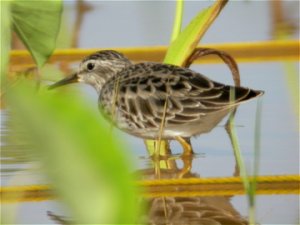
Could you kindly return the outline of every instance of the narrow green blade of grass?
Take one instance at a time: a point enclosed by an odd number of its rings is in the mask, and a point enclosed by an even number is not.
[[[82,99],[74,94],[59,94],[53,91],[43,91],[37,95],[32,88],[25,87],[12,90],[8,96],[8,103],[13,112],[14,120],[26,132],[28,140],[33,144],[35,153],[39,156],[49,177],[50,181],[57,193],[66,204],[72,213],[75,222],[83,224],[127,224],[135,222],[137,210],[136,200],[137,200],[136,192],[130,172],[129,166],[132,162],[127,154],[125,145],[121,140],[115,141],[112,136],[108,133],[100,114],[96,112]]]
[[[240,173],[240,174],[244,187],[248,199],[249,207],[249,224],[255,224],[255,208],[256,186],[257,182],[256,177],[259,173],[260,146],[260,142],[261,134],[260,130],[261,120],[261,115],[262,105],[260,97],[257,101],[257,107],[255,121],[255,125],[254,148],[253,175],[252,173],[253,179],[249,179],[249,175],[246,169],[245,163],[242,155],[238,140],[238,137],[236,132],[234,119],[235,111],[233,111],[230,115],[228,123],[228,133],[230,137],[234,152],[236,160]],[[231,88],[230,93],[230,101],[234,101],[232,100],[235,99],[234,90],[235,89]]]
[[[257,107],[255,120],[254,141],[254,153],[253,174],[253,178],[250,183],[249,188],[249,223],[251,224],[255,224],[256,217],[256,213],[255,209],[256,199],[255,200],[256,194],[257,182],[256,178],[259,174],[260,151],[261,135],[261,128],[260,130],[261,125],[261,121],[262,103],[262,99],[258,97],[257,103]]]
[[[293,106],[295,114],[296,114],[296,119],[298,123],[298,127],[300,127],[299,121],[300,123],[299,116],[299,66],[298,64],[298,69],[296,64],[290,62],[286,62],[282,65],[284,66],[285,74],[288,90],[290,94],[292,101]]]
[[[52,53],[55,47],[55,44],[60,25],[61,16],[62,10],[62,0],[32,1],[26,1],[12,0],[11,5],[12,21],[13,27],[16,32],[28,49],[33,57],[37,65],[40,67],[45,63]]]
[[[165,58],[163,63],[178,65],[182,65],[185,61],[190,55],[196,47],[198,43],[209,27],[218,15],[227,2],[227,0],[218,0],[212,6],[205,9],[198,14],[180,34],[176,39],[176,40],[172,42],[168,50]]]
[[[176,3],[176,10],[174,22],[172,35],[171,38],[171,42],[173,42],[177,38],[181,31],[182,21],[184,5],[184,0],[177,0]]]
[[[242,177],[243,184],[247,194],[249,193],[249,183],[248,174],[246,170],[246,168],[241,152],[237,134],[236,132],[235,125],[234,117],[236,112],[236,110],[235,110],[230,113],[228,123],[229,128],[228,129],[235,156],[235,158],[239,168],[241,179]],[[235,92],[234,88],[231,88],[230,91],[230,101],[233,102],[235,98]]]

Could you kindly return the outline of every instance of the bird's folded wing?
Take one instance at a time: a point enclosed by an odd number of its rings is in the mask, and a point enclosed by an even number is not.
[[[164,116],[169,124],[180,124],[192,122],[197,120],[209,113],[230,108],[234,106],[247,97],[251,89],[243,88],[236,88],[221,84],[210,80],[204,76],[191,70],[170,65],[151,63],[139,63],[123,71],[114,79],[108,82],[103,88],[101,95],[101,100],[105,102],[113,93],[113,89],[117,88],[116,92],[117,94],[114,102],[119,110],[133,120],[143,121],[144,123],[148,123],[158,127]]]

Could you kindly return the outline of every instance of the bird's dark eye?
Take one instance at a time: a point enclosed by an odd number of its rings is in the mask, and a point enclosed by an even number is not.
[[[94,69],[95,65],[94,63],[88,63],[87,65],[87,69],[90,71]]]

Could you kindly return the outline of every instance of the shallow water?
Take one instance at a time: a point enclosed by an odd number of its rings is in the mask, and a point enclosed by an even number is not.
[[[299,131],[298,123],[287,82],[283,63],[275,62],[247,63],[239,64],[241,75],[242,85],[265,91],[262,101],[261,146],[259,169],[259,175],[282,175],[299,173]],[[118,47],[156,45],[168,45],[172,24],[172,16],[174,5],[170,2],[89,2],[96,8],[86,14],[82,26],[78,47],[84,48],[95,47]],[[267,2],[236,2],[229,5],[204,38],[203,42],[235,42],[265,40],[270,39],[270,20],[268,4]],[[228,197],[222,196],[181,198],[177,197],[166,197],[169,220],[181,224],[185,224],[187,219],[196,218],[200,219],[194,224],[219,224],[215,221],[230,221],[230,224],[245,224],[248,216],[248,204],[245,195],[239,195]],[[230,141],[224,127],[226,118],[211,132],[192,139],[192,144],[197,156],[193,159],[191,171],[184,175],[190,177],[234,177],[236,164]],[[7,110],[1,110],[1,186],[18,185],[44,184],[48,181],[40,170],[39,162],[31,162],[31,157],[23,151],[30,152],[30,147],[21,142],[13,146],[6,143],[4,137],[13,135],[7,127],[8,115]],[[257,223],[262,224],[296,224],[299,220],[299,195],[257,195],[256,199]],[[67,214],[65,209],[56,201],[14,203],[3,204],[1,214],[7,216],[8,209],[16,207],[16,224],[50,224],[56,223],[47,216],[47,210],[59,215]],[[239,106],[235,119],[236,128],[239,138],[240,145],[248,170],[252,171],[254,148],[254,126],[257,101],[255,100]],[[134,171],[139,170],[148,171],[144,178],[153,177],[152,164],[146,152],[143,141],[137,138],[115,131],[119,135],[124,135],[136,160]],[[224,65],[196,65],[191,68],[202,73],[215,80],[225,83],[232,83],[230,74]],[[166,223],[161,198],[148,200],[149,208],[148,214],[156,224]],[[167,178],[176,177],[184,164],[178,156],[181,152],[181,147],[173,140],[170,147],[176,159],[172,170],[162,172],[162,176]],[[201,7],[210,3],[188,2],[185,9],[187,22]],[[90,88],[76,85],[94,106],[96,111],[97,94]],[[67,2],[65,10],[71,22],[74,15],[74,2]],[[154,18],[151,9],[157,13]],[[299,73],[299,65],[294,65]]]

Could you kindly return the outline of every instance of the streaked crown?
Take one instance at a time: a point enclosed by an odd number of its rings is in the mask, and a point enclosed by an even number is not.
[[[122,53],[112,50],[103,50],[94,53],[86,57],[81,61],[84,62],[85,62],[89,60],[101,60],[105,61],[108,60],[108,61],[115,60],[121,60],[129,61]]]

